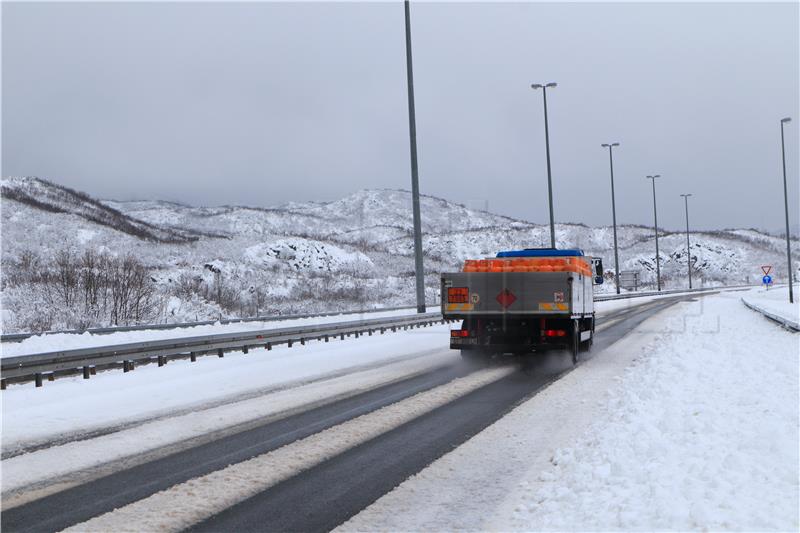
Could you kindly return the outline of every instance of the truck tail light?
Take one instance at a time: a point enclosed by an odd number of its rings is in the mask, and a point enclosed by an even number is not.
[[[564,330],[543,330],[542,332],[543,336],[550,337],[562,337],[566,336],[566,331]]]
[[[468,337],[469,335],[469,331],[467,330],[451,330],[451,337]]]
[[[466,287],[452,287],[448,289],[448,303],[469,303],[469,289]]]

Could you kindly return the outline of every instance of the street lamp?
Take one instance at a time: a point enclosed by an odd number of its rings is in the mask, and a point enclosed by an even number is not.
[[[690,244],[689,237],[689,228],[688,205],[688,197],[693,196],[690,192],[689,194],[681,194],[680,196],[684,198],[685,202],[686,224],[687,255],[688,278],[689,282],[689,289],[692,289],[691,264]]]
[[[405,26],[407,73],[409,125],[412,190],[412,202],[414,233],[414,245],[416,292],[417,312],[422,313],[426,312],[423,260],[422,253],[421,224],[418,171],[414,98],[410,18],[410,5],[409,0],[405,0],[404,4],[405,12]]]
[[[552,187],[550,154],[549,145],[549,135],[547,109],[546,90],[548,88],[554,88],[558,85],[554,82],[543,84],[532,84],[531,88],[535,90],[540,88],[543,90],[544,112],[545,133],[546,141],[546,158],[547,164],[548,186],[549,211],[550,221],[551,248],[555,249],[556,245],[555,240]]]
[[[619,278],[618,247],[616,221],[615,204],[614,174],[613,173],[613,161],[612,148],[620,145],[617,142],[613,143],[600,145],[608,148],[609,156],[611,183],[612,215],[614,248],[615,268],[615,275],[616,293],[620,295]]]
[[[787,117],[782,119],[781,120],[781,144],[782,152],[783,174],[784,195],[785,203],[785,216],[786,232],[787,250],[788,272],[789,294],[789,302],[793,304],[792,267],[791,252],[789,226],[788,201],[786,169],[785,155],[784,132],[784,124],[790,122],[791,118]]]
[[[654,213],[655,236],[656,250],[657,281],[657,289],[660,293],[661,290],[660,269],[660,260],[659,253],[658,236],[657,213],[656,202],[655,179],[661,177],[660,175],[650,175],[645,177],[652,180],[653,193]]]

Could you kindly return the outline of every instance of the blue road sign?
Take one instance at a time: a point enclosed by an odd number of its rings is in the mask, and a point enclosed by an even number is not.
[[[772,284],[772,280],[771,276],[767,275],[765,275],[764,277],[763,275],[762,282],[763,284],[768,285]]]

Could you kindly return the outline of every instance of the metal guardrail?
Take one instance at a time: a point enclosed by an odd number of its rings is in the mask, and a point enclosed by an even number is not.
[[[677,289],[657,291],[645,291],[633,293],[619,294],[598,295],[594,297],[594,301],[606,301],[624,299],[628,299],[640,297],[654,296],[675,294],[688,293],[703,292],[727,289],[748,288],[752,288],[754,285],[735,285],[733,286],[705,287],[692,289]]]
[[[800,331],[800,323],[797,322],[785,317],[776,314],[766,310],[757,305],[747,301],[745,298],[741,298],[742,303],[747,307],[778,323],[787,329],[794,331]]]
[[[223,358],[225,351],[241,351],[246,354],[250,348],[263,347],[270,351],[273,345],[298,343],[303,344],[309,340],[328,340],[333,337],[359,336],[365,333],[371,335],[376,331],[396,330],[402,328],[426,326],[445,321],[439,311],[398,317],[380,318],[282,328],[261,329],[244,332],[222,333],[57,351],[0,358],[0,388],[5,389],[8,382],[34,380],[37,387],[42,386],[43,379],[53,380],[56,374],[64,375],[82,372],[84,379],[89,379],[97,368],[112,368],[121,366],[125,372],[133,370],[137,363],[157,362],[161,367],[171,359],[190,359],[194,362],[198,356],[213,354]],[[594,301],[602,301],[691,292],[702,292],[750,286],[737,286],[684,290],[656,291],[615,295],[598,295]]]
[[[0,343],[13,342],[20,342],[33,336],[59,334],[80,334],[87,333],[99,335],[133,331],[175,329],[207,325],[255,322],[267,322],[322,317],[344,315],[364,314],[396,311],[408,309],[416,309],[416,306],[398,306],[384,308],[347,311],[334,311],[322,313],[279,315],[274,315],[215,320],[158,324],[151,324],[128,326],[115,326],[91,328],[83,330],[59,330],[36,333],[16,333],[0,335]],[[432,307],[438,307],[439,304],[427,304]]]
[[[222,358],[226,350],[241,351],[246,354],[250,348],[263,347],[270,351],[273,345],[298,343],[303,344],[309,340],[328,340],[333,337],[359,336],[376,332],[427,326],[444,320],[439,312],[399,317],[382,318],[283,328],[265,329],[243,332],[210,334],[199,336],[158,340],[49,352],[9,357],[0,360],[0,385],[3,390],[9,381],[25,381],[33,379],[37,387],[41,386],[44,378],[52,381],[56,374],[74,374],[82,370],[84,379],[89,379],[97,367],[110,368],[122,366],[125,372],[133,370],[137,363],[157,362],[161,367],[171,359],[189,358],[194,362],[197,356],[214,354]]]

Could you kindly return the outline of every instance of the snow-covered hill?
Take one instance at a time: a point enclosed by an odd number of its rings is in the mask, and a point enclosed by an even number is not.
[[[191,231],[178,231],[141,221],[124,215],[115,209],[92,198],[87,194],[34,177],[12,177],[2,181],[2,196],[44,211],[73,214],[95,224],[106,226],[139,238],[161,242],[188,242],[197,238]]]
[[[149,271],[156,306],[150,319],[159,322],[246,315],[298,312],[322,309],[349,309],[411,304],[414,296],[411,194],[400,190],[362,190],[330,203],[295,202],[268,208],[238,206],[196,207],[161,201],[101,201],[38,178],[10,178],[2,180],[3,331],[60,328],[110,320],[92,307],[95,318],[86,320],[86,308],[65,313],[58,291],[42,289],[54,281],[54,257],[68,249],[79,273],[85,271],[81,257],[87,249],[109,257],[131,256]],[[430,302],[438,297],[438,273],[458,267],[464,259],[493,255],[500,249],[546,246],[550,237],[548,227],[464,207],[441,198],[421,197],[427,293]],[[692,233],[692,259],[696,284],[729,284],[758,281],[762,264],[773,264],[776,280],[785,277],[785,241],[752,229]],[[625,225],[618,228],[621,270],[638,270],[645,284],[655,283],[655,249],[652,227]],[[556,224],[558,247],[578,247],[605,259],[606,269],[613,269],[612,228],[576,224]],[[661,231],[660,240],[662,277],[667,288],[686,286],[685,234]]]

